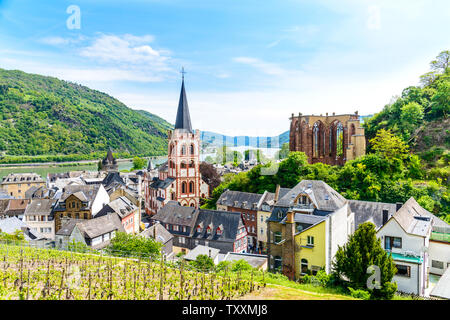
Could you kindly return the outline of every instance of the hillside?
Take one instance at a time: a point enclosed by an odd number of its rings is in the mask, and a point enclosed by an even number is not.
[[[147,112],[132,110],[116,99],[104,93],[73,83],[50,77],[26,73],[21,71],[0,69],[0,137],[0,154],[21,156],[86,154],[103,153],[110,147],[116,152],[134,155],[163,155],[167,148],[167,130],[173,126],[161,118]]]
[[[368,139],[373,138],[379,129],[389,129],[409,145],[412,151],[417,154],[431,166],[440,158],[450,151],[450,122],[448,118],[450,111],[450,51],[443,51],[430,63],[431,71],[420,77],[420,86],[411,86],[403,90],[402,94],[391,103],[385,106],[382,111],[365,121],[366,135]],[[371,145],[369,143],[369,152]]]

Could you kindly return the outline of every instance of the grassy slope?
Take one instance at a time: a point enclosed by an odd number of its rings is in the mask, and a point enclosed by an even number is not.
[[[118,152],[128,152],[134,155],[160,155],[165,153],[167,148],[167,130],[173,126],[160,118],[147,112],[132,110],[116,99],[104,93],[76,84],[50,77],[0,69],[0,134],[2,138],[0,142],[0,150],[10,155],[23,155],[90,154],[96,152],[104,152],[109,146]]]

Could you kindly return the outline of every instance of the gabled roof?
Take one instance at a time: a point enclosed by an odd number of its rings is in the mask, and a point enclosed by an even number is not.
[[[303,180],[296,185],[293,189],[286,194],[277,202],[277,206],[283,206],[288,207],[293,205],[295,200],[299,194],[304,194],[308,196],[314,204],[317,210],[334,212],[344,206],[347,201],[345,198],[323,181],[319,180]]]
[[[433,215],[420,206],[413,198],[410,198],[392,217],[402,228],[407,233],[424,237],[428,234],[431,228]],[[431,214],[432,216],[428,215]]]
[[[189,207],[181,206],[177,203],[173,202],[169,202],[160,209],[156,215],[152,216],[152,219],[160,222],[164,224],[169,224],[193,227],[197,219],[198,211],[193,207]]]
[[[28,205],[24,213],[25,216],[34,215],[47,215],[47,216],[52,214],[52,211],[57,202],[57,200],[49,199],[33,199]]]
[[[25,211],[27,206],[30,202],[32,200],[26,199],[10,199],[8,205],[8,206],[5,211],[6,214],[23,214]]]
[[[109,172],[106,177],[105,177],[101,183],[105,186],[106,189],[108,189],[108,185],[109,186],[114,183],[125,185],[125,183],[121,177],[120,176],[119,172]]]
[[[219,254],[220,250],[215,248],[210,247],[201,245],[197,245],[194,249],[190,250],[183,258],[187,260],[192,260],[190,261],[196,260],[196,258],[200,255],[206,255],[210,257],[210,258],[214,260],[218,254]]]
[[[192,132],[192,127],[191,122],[188,105],[185,89],[184,83],[184,79],[183,77],[178,107],[175,125],[175,129],[180,129],[185,130],[189,132]]]
[[[0,219],[0,230],[5,233],[9,234],[13,234],[16,230],[19,230],[23,232],[25,240],[29,241],[32,240],[37,240],[45,238],[38,232],[34,231],[30,228],[29,228],[27,224],[16,217],[11,217],[4,219]]]
[[[382,227],[383,221],[383,210],[388,210],[388,219],[395,214],[396,210],[396,204],[388,203],[377,202],[354,200],[348,200],[348,202],[351,212],[355,213],[354,214],[355,228],[356,230],[360,224],[371,221],[378,228]]]
[[[258,269],[264,266],[264,264],[267,263],[268,256],[264,255],[245,253],[240,253],[230,252],[225,255],[223,261],[233,261],[244,260],[248,262],[253,268],[257,268]]]
[[[258,204],[263,196],[263,194],[250,193],[246,192],[226,190],[227,191],[223,192],[217,201],[217,205],[218,204],[235,208],[239,208],[251,210],[258,210]]]
[[[92,239],[102,235],[114,231],[126,232],[119,218],[116,214],[109,214],[104,216],[92,219],[87,220],[83,220],[76,224],[77,228],[83,233],[85,238]]]
[[[76,224],[83,221],[83,219],[70,219],[65,222],[64,221],[61,227],[56,233],[56,235],[65,236],[69,236],[71,235]]]
[[[97,184],[93,184],[91,185],[69,185],[63,188],[63,193],[60,199],[61,201],[65,201],[69,196],[73,194],[79,198],[80,200],[83,199],[87,199],[81,201],[87,201],[92,202],[96,197],[101,185]]]
[[[233,212],[213,210],[208,210],[200,209],[196,222],[191,231],[191,237],[194,238],[208,240],[230,242],[234,242],[237,237],[239,228],[240,228],[244,225],[242,219],[241,213],[237,212]],[[221,235],[217,234],[216,230],[221,224],[223,227]],[[207,233],[207,228],[212,225],[213,226],[210,234]],[[197,231],[197,226],[199,225],[203,226],[200,232]]]
[[[148,238],[152,238],[161,243],[164,244],[173,239],[175,237],[165,228],[160,223],[156,223],[140,233],[140,235],[145,237]]]
[[[122,219],[126,217],[135,212],[139,208],[133,204],[129,199],[123,196],[112,201],[106,205],[97,213],[96,217],[98,217],[106,215],[111,213],[115,213]]]

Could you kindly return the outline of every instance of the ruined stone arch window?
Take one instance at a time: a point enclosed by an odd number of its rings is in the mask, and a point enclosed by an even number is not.
[[[313,157],[319,157],[319,126],[317,122],[313,125]]]
[[[343,130],[343,126],[341,122],[339,122],[337,126],[336,133],[336,156],[342,156],[343,154],[344,137]]]
[[[329,133],[329,154],[331,155],[333,151],[333,126],[330,126]]]

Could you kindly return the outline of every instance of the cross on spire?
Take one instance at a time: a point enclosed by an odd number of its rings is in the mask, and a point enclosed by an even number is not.
[[[183,66],[182,69],[180,73],[182,74],[182,79],[184,82],[184,76],[187,72],[186,73]]]

